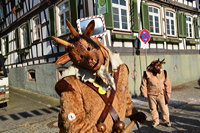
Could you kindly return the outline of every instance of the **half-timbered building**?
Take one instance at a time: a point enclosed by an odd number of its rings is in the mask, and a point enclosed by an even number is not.
[[[62,38],[66,38],[69,33],[65,21],[67,18],[76,28],[76,19],[97,15],[101,2],[106,2],[107,11],[104,15],[107,30],[107,34],[103,39],[104,44],[114,52],[120,53],[124,62],[129,66],[130,72],[130,89],[132,93],[138,95],[142,72],[151,61],[158,58],[165,58],[167,63],[165,68],[169,71],[169,75],[174,85],[198,79],[200,74],[200,47],[199,38],[200,36],[199,1],[197,0],[114,0],[0,0],[0,39],[1,53],[5,59],[5,65],[8,71],[9,79],[9,83],[11,87],[22,88],[53,96],[57,96],[54,90],[55,83],[60,79],[63,70],[67,68],[69,64],[57,67],[54,63],[57,58],[65,52],[65,48],[50,40],[49,36],[56,36]],[[139,34],[142,29],[146,29],[150,31],[151,35],[151,41],[145,44],[141,42]]]

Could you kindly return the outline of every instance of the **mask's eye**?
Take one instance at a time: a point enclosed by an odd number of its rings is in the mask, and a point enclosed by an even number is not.
[[[86,49],[89,51],[92,49],[89,47]]]
[[[83,55],[80,55],[81,58],[83,58]]]

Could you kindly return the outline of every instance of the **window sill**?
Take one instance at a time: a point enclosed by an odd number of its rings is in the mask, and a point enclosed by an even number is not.
[[[177,38],[177,35],[168,35],[167,33],[167,37],[176,38]]]
[[[33,43],[37,43],[41,42],[41,38],[33,40],[33,42],[31,43],[35,44]]]
[[[151,35],[159,36],[163,36],[162,35],[161,33],[156,33],[150,32]]]
[[[186,39],[196,39],[193,37],[186,37]]]
[[[113,28],[113,31],[123,32],[127,32],[125,33],[130,32],[132,31],[129,29],[123,29]]]

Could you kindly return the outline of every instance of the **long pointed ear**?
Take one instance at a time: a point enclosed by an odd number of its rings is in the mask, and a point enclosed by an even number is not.
[[[65,54],[59,58],[57,60],[55,63],[57,65],[65,64],[66,63],[72,59],[70,58],[68,53]]]
[[[165,58],[164,59],[160,62],[164,62]]]
[[[93,33],[95,25],[95,21],[93,19],[88,25],[83,34],[87,36],[88,37],[90,37]]]
[[[166,59],[165,58],[160,62],[163,64],[167,63],[163,61]]]
[[[65,46],[66,47],[70,46],[71,44],[68,42],[59,38],[53,36],[49,37],[56,42]]]
[[[76,39],[79,35],[79,34],[71,24],[67,19],[66,22],[66,23],[68,27],[72,34],[72,36],[73,34]]]

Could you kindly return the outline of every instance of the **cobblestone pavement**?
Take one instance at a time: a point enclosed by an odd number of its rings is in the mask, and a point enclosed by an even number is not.
[[[59,109],[59,99],[54,98],[23,90],[17,89],[10,89],[10,100],[6,108],[0,108],[0,133],[58,133],[57,122],[57,116]],[[141,97],[133,98],[135,105],[139,110],[144,112],[147,116],[147,122],[140,126],[140,132],[135,125],[134,130],[133,128],[133,133],[192,133],[200,133],[200,86],[195,81],[173,88],[171,102],[169,106],[170,112],[170,116],[172,124],[172,127],[167,127],[162,123],[156,128],[151,128],[151,117],[150,112],[148,106],[147,100]],[[126,118],[126,122],[128,125],[129,120]]]
[[[0,112],[0,132],[3,133],[54,133],[58,132],[57,123],[57,116],[59,109],[59,100],[55,98],[50,97],[27,91],[18,89],[12,89],[14,88],[10,89],[10,100],[7,107],[3,107],[3,105],[1,105]]]
[[[162,122],[162,120],[160,121],[161,123],[158,127],[154,128],[151,127],[152,124],[150,112],[148,106],[147,100],[143,98],[139,97],[133,99],[134,102],[136,107],[140,110],[144,112],[148,116],[147,118],[147,122],[140,126],[141,133],[192,133],[200,133],[200,86],[197,81],[193,81],[173,88],[171,100],[169,106],[170,114],[170,118],[172,123],[172,127],[166,127]],[[133,132],[137,133],[139,132],[135,125]]]

